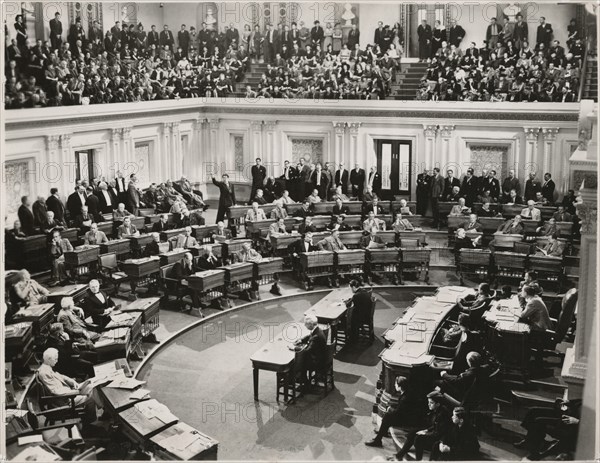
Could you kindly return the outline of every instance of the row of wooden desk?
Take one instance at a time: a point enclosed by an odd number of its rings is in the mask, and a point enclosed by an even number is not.
[[[479,217],[478,220],[482,227],[482,232],[487,235],[494,234],[499,227],[507,220],[503,217]],[[469,218],[466,214],[465,216],[448,216],[448,233],[453,233],[463,224],[469,222]],[[556,226],[560,237],[564,237],[572,239],[573,229],[573,222],[556,222]],[[524,227],[524,235],[535,235],[537,229],[541,226],[540,222],[523,218],[522,223]]]

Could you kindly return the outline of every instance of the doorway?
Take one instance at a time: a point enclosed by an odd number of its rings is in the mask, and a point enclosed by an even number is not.
[[[90,181],[96,178],[98,169],[96,167],[94,156],[94,149],[89,149],[87,150],[79,150],[75,152],[76,161],[77,167],[77,177],[80,181],[86,179]]]
[[[389,200],[393,200],[395,196],[401,196],[410,198],[410,186],[412,183],[412,174],[411,170],[412,160],[412,140],[376,140],[377,171],[381,173],[382,186],[381,193],[382,199]]]

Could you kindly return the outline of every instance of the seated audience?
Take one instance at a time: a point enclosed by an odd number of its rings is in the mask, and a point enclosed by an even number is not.
[[[47,302],[47,298],[50,293],[47,289],[31,277],[30,273],[26,270],[21,270],[18,274],[18,279],[14,286],[14,292],[21,302],[22,301],[26,306],[40,304]]]
[[[63,239],[60,234],[60,231],[54,230],[52,233],[52,239],[49,245],[49,252],[53,268],[53,275],[56,282],[63,282],[68,281],[68,277],[65,266],[65,258],[64,256],[65,252],[69,252],[73,251],[73,247],[68,239]]]
[[[271,210],[270,218],[275,220],[284,219],[288,218],[288,214],[286,209],[284,208],[283,201],[280,199],[274,202],[275,207],[274,207],[272,211]]]
[[[190,226],[186,226],[183,234],[179,234],[176,239],[175,248],[180,249],[186,249],[196,247],[200,246],[199,245],[195,237],[192,236],[192,229]]]
[[[144,249],[143,256],[146,257],[156,256],[160,254],[160,235],[156,232],[152,232],[152,241],[146,245]]]
[[[209,247],[199,258],[197,263],[198,267],[202,270],[212,270],[223,265],[223,263],[221,259],[214,255],[211,247]]]
[[[259,204],[257,201],[253,201],[255,202],[252,202],[252,207],[247,212],[245,218],[245,220],[251,222],[263,220],[267,220],[267,218],[263,209],[259,208]]]
[[[480,447],[477,436],[477,432],[473,426],[467,422],[467,411],[462,407],[455,407],[452,416],[452,424],[440,441],[433,444],[430,460],[435,461],[441,460],[456,461],[463,461],[476,460],[480,459],[479,452]]]
[[[557,222],[572,222],[573,218],[571,214],[565,210],[565,206],[559,204],[558,209],[555,213],[554,213],[552,218]]]
[[[89,231],[85,233],[84,238],[84,245],[97,245],[105,243],[108,243],[108,239],[106,235],[103,231],[98,231],[98,224],[94,222],[91,225]]]
[[[40,224],[40,228],[42,232],[50,236],[54,230],[63,231],[66,227],[65,223],[57,220],[55,218],[54,212],[48,211],[44,220]],[[76,222],[75,227],[80,227]]]
[[[131,223],[131,216],[127,216],[123,218],[123,224],[117,228],[117,235],[118,239],[128,238],[130,237],[139,236],[140,234],[135,225]]]
[[[524,227],[522,223],[522,218],[520,215],[516,215],[513,219],[508,219],[502,224],[498,227],[497,232],[501,232],[503,234],[524,234]]]
[[[102,329],[111,321],[110,315],[117,307],[113,301],[105,292],[100,290],[100,284],[98,280],[94,279],[89,282],[87,291],[84,298],[82,305],[86,317],[91,317],[94,323]]]
[[[304,218],[304,221],[299,225],[298,230],[299,233],[302,234],[309,232],[313,233],[317,231],[316,227],[312,222],[312,217],[308,215]]]

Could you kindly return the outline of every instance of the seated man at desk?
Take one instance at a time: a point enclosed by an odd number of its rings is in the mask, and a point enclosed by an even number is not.
[[[205,221],[202,211],[196,211],[192,212],[186,208],[182,212],[178,225],[179,228],[187,227],[189,226],[196,225],[200,226],[205,225]]]
[[[158,256],[161,252],[160,247],[160,236],[158,232],[151,232],[152,241],[145,246],[143,254],[144,257]]]
[[[195,237],[192,236],[192,227],[188,226],[184,228],[184,233],[177,236],[175,247],[177,249],[186,249],[199,246]]]
[[[113,301],[105,292],[100,290],[100,284],[98,280],[94,279],[89,282],[87,291],[82,304],[86,317],[91,317],[94,323],[102,329],[111,321],[110,315],[117,307]]]
[[[345,222],[345,214],[341,214],[336,216],[332,216],[332,221],[328,224],[327,229],[329,230],[333,230],[335,229],[341,231],[350,231],[351,227],[346,223]]]
[[[172,269],[170,278],[182,281],[187,281],[187,277],[195,274],[199,270],[195,264],[192,254],[188,252],[186,252],[181,260],[174,265]],[[200,301],[197,296],[196,292],[189,290],[188,293],[192,297],[193,307],[200,307]],[[191,310],[192,306],[188,309]]]
[[[541,287],[539,287],[538,279],[538,275],[536,271],[530,270],[525,273],[524,281],[523,279],[519,284],[519,292],[521,292],[524,286],[528,285],[537,287],[537,288],[541,289]]]
[[[543,196],[542,192],[538,191],[537,193],[536,191],[535,204],[537,206],[549,206],[551,205],[548,199]]]
[[[307,199],[302,202],[302,207],[295,212],[294,215],[296,217],[300,217],[305,218],[309,216],[313,216],[314,214],[313,210],[312,205],[308,199]]]
[[[541,221],[541,211],[535,207],[535,201],[530,200],[526,202],[528,206],[521,211],[521,217],[525,219],[533,220],[537,222]]]
[[[467,422],[467,411],[462,407],[457,407],[453,409],[452,420],[452,424],[440,441],[433,443],[430,460],[435,461],[439,460],[458,461],[463,461],[476,460],[480,459],[479,452],[480,447],[477,436],[477,432],[473,425]]]
[[[495,217],[499,215],[499,214],[490,209],[490,201],[483,201],[482,206],[479,212],[479,216],[482,217]]]
[[[73,251],[73,247],[68,239],[62,239],[59,229],[52,232],[52,239],[49,246],[49,253],[52,260],[53,274],[56,282],[63,282],[68,281],[68,275],[66,274],[64,253],[67,252]]]
[[[223,265],[222,260],[216,256],[214,254],[210,246],[201,256],[199,256],[197,265],[200,269],[205,270],[212,270],[217,268]]]
[[[85,233],[84,238],[84,244],[89,245],[98,245],[104,243],[108,243],[108,239],[106,235],[103,231],[98,231],[98,223],[92,223],[89,231]]]
[[[525,285],[521,290],[521,296],[525,301],[525,307],[519,318],[520,322],[528,324],[531,328],[532,332],[536,332],[542,334],[553,327],[552,326],[547,307],[539,295],[536,285]]]
[[[293,204],[297,203],[290,197],[290,193],[287,189],[282,192],[282,196],[280,199],[284,205],[287,204]]]
[[[239,262],[249,262],[258,263],[262,261],[263,259],[262,255],[251,247],[251,243],[247,242],[242,244],[242,249],[236,253],[238,263]]]
[[[537,228],[536,232],[538,236],[551,236],[556,233],[558,233],[558,227],[556,223],[556,219],[552,218],[550,218],[544,225]]]
[[[409,215],[407,216],[413,215],[406,199],[402,199],[401,198],[400,203],[399,207],[393,212],[399,212],[400,214]]]
[[[313,314],[307,314],[304,319],[304,324],[309,332],[309,334],[298,340],[289,348],[297,352],[303,351],[300,374],[302,386],[301,392],[308,393],[309,385],[309,372],[314,371],[322,372],[326,366],[327,360],[327,341],[324,333],[318,325],[317,317]]]
[[[422,415],[420,408],[420,402],[413,391],[407,378],[403,376],[398,376],[395,381],[394,386],[395,390],[398,394],[398,401],[395,407],[389,407],[382,419],[380,427],[375,436],[372,440],[365,442],[365,446],[376,447],[383,447],[382,439],[386,436],[391,426],[392,427],[412,426]]]
[[[507,220],[497,228],[497,232],[501,232],[503,234],[524,234],[524,228],[521,215],[517,215],[513,218]]]
[[[456,302],[462,312],[468,314],[470,318],[472,326],[476,327],[479,325],[484,312],[488,310],[495,294],[488,283],[480,283],[477,291],[475,295],[469,295]]]
[[[509,205],[516,205],[523,204],[523,200],[521,196],[518,195],[516,190],[515,189],[511,189],[508,196],[505,196],[504,200],[504,204]]]
[[[319,193],[317,189],[313,189],[311,193],[307,198],[307,199],[311,205],[316,203],[320,203],[322,201],[319,195]]]
[[[31,277],[30,273],[26,270],[21,270],[18,274],[18,279],[14,285],[14,291],[17,297],[26,305],[32,305],[41,304],[47,302],[47,297],[50,293],[47,289]]]
[[[565,207],[561,204],[558,208],[557,212],[554,213],[552,218],[556,221],[559,222],[572,222],[573,218],[571,214],[565,211]]]
[[[454,244],[454,250],[456,258],[458,259],[459,251],[462,249],[471,249],[475,248],[480,244],[482,234],[474,238],[467,236],[467,231],[463,228],[459,228],[456,232],[456,236]]]
[[[460,186],[455,186],[452,187],[452,188],[445,196],[444,200],[447,202],[457,202],[460,198],[461,197],[460,190]]]
[[[372,316],[371,310],[373,302],[372,303],[371,294],[364,288],[363,288],[358,280],[352,279],[349,284],[351,290],[353,294],[352,298],[346,302],[347,307],[352,309],[350,323],[350,336],[347,342],[348,344],[352,344],[358,342],[360,327],[365,323],[373,324],[373,319],[369,320]]]
[[[458,401],[462,401],[469,390],[473,385],[477,378],[487,373],[487,369],[483,368],[481,354],[475,351],[467,352],[466,359],[466,363],[468,367],[459,373],[451,374],[446,371],[440,373],[441,380],[435,381],[436,389],[443,393],[446,393]]]
[[[342,202],[346,202],[350,201],[349,197],[345,194],[343,193],[341,185],[338,185],[335,190],[335,192],[332,197],[332,200],[337,201],[338,199],[342,201]]]
[[[373,190],[372,186],[367,185],[365,189],[365,191],[363,195],[363,205],[365,205],[373,201],[373,199],[378,199],[377,193]]]
[[[550,236],[548,243],[541,248],[538,247],[536,253],[537,256],[562,257],[565,250],[566,244],[558,239],[558,233],[556,232]]]
[[[309,232],[313,233],[317,231],[317,227],[313,224],[311,216],[306,216],[303,222],[299,225],[298,230],[299,233],[302,234]]]
[[[84,204],[81,208],[81,212],[75,219],[74,226],[84,232],[86,232],[90,230],[92,223],[95,223],[96,221],[91,213],[89,213],[88,206]]]
[[[61,301],[61,309],[57,317],[57,321],[63,324],[65,330],[73,340],[78,340],[87,344],[95,342],[100,338],[99,334],[89,330],[87,325],[84,320],[85,315],[82,309],[76,306],[72,297],[63,297]]]
[[[376,249],[383,248],[387,245],[382,238],[378,234],[379,229],[377,227],[373,227],[369,232],[363,231],[364,235],[361,239],[360,244],[360,249]]]
[[[48,330],[48,335],[45,345],[46,348],[54,348],[58,351],[59,357],[58,362],[54,369],[59,373],[67,375],[85,375],[86,378],[94,377],[95,374],[93,365],[98,362],[98,357],[97,352],[85,349],[85,343],[80,343],[73,341],[65,331],[62,323],[52,323]]]
[[[268,231],[266,239],[269,240],[272,234],[289,234],[287,230],[286,229],[285,222],[283,218],[279,218],[276,222],[270,225]]]
[[[370,211],[367,218],[363,222],[363,230],[370,232],[373,227],[375,227],[381,230],[385,231],[386,227],[385,221],[376,217],[374,212]]]
[[[349,209],[348,207],[343,205],[342,199],[338,198],[337,198],[333,207],[332,214],[332,216],[340,216],[338,215],[344,214],[348,215],[349,213]]]
[[[168,230],[169,230],[173,227],[168,223],[168,214],[161,214],[158,221],[153,224],[152,228],[152,232],[156,232],[159,233]]]
[[[317,243],[318,249],[322,251],[328,251],[333,252],[346,249],[346,246],[342,242],[339,237],[339,230],[332,230],[330,235],[326,237],[322,240]]]
[[[251,206],[251,209],[248,210],[245,217],[245,221],[252,222],[263,220],[267,220],[264,210],[260,209],[258,202],[254,201]]]
[[[414,231],[414,227],[411,222],[407,219],[403,218],[402,213],[397,213],[395,217],[395,221],[392,225],[392,230],[397,233],[401,232],[410,231]]]
[[[130,212],[126,210],[125,205],[124,203],[119,203],[116,210],[113,210],[113,221],[116,223],[121,223],[123,222],[125,217],[133,216]]]
[[[460,228],[462,228],[467,232],[482,232],[482,226],[480,222],[479,223],[477,214],[471,213],[469,216],[469,220],[464,222],[460,225]]]
[[[252,198],[252,202],[255,202],[260,205],[264,205],[267,204],[267,200],[264,196],[264,192],[263,189],[257,189],[254,198]]]
[[[40,228],[43,233],[49,235],[56,229],[60,231],[65,229],[66,227],[65,223],[56,219],[53,211],[47,211],[45,220],[40,224]]]
[[[135,225],[131,223],[131,218],[132,217],[128,216],[123,218],[123,224],[117,228],[117,237],[120,239],[134,237],[139,236],[140,234]]]
[[[283,201],[280,199],[273,202],[274,206],[275,206],[271,212],[270,217],[272,219],[278,220],[279,219],[284,219],[288,218],[288,214],[286,209],[285,209],[283,205]]]
[[[47,348],[43,354],[43,363],[37,371],[37,377],[51,395],[57,396],[57,402],[54,406],[63,406],[66,404],[65,400],[59,400],[60,396],[67,396],[76,393],[74,400],[75,406],[79,406],[85,404],[85,422],[90,423],[96,420],[96,400],[92,396],[93,390],[89,383],[78,384],[75,380],[71,378],[56,372],[54,368],[58,361],[59,355],[57,350],[53,348]]]
[[[213,242],[217,241],[221,241],[229,239],[231,239],[232,235],[231,230],[225,228],[225,225],[223,221],[219,221],[217,224],[217,229],[211,236],[213,240]]]
[[[313,252],[317,250],[317,248],[313,243],[313,233],[310,231],[306,231],[308,232],[302,234],[302,239],[291,244],[288,249],[292,257],[292,264],[294,268],[300,274],[302,269],[300,265],[300,254],[308,252]],[[301,278],[305,281],[307,280],[306,275],[301,274]],[[313,289],[309,282],[308,290]]]
[[[466,202],[464,198],[462,197],[458,199],[458,204],[453,206],[449,214],[449,216],[462,216],[470,213],[471,209],[470,208],[466,206]]]
[[[369,215],[370,211],[371,213],[372,211],[375,216],[385,214],[384,208],[380,205],[379,201],[380,200],[376,197],[369,202],[364,202],[363,207],[363,215]]]

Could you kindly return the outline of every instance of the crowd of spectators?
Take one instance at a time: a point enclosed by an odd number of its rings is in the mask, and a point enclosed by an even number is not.
[[[484,101],[577,102],[584,51],[583,41],[575,20],[571,20],[568,30],[567,51],[554,36],[552,26],[541,16],[535,42],[530,42],[528,27],[521,14],[517,14],[513,23],[506,16],[501,25],[493,17],[487,29],[483,47],[479,48],[472,41],[467,49],[460,47],[465,31],[453,22],[448,32],[437,21],[434,32],[425,22],[421,25],[420,56],[429,63],[416,97],[421,100]]]

